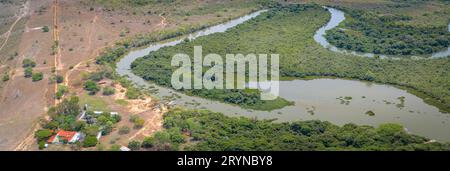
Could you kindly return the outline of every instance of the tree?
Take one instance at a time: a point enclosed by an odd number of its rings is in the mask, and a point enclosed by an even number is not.
[[[27,78],[31,77],[33,73],[33,71],[31,67],[27,67],[24,72],[24,77]]]
[[[150,148],[154,147],[155,143],[155,139],[152,137],[145,137],[142,143],[142,147],[145,148]]]
[[[85,126],[83,130],[84,133],[89,136],[96,136],[99,131],[99,127],[95,125],[87,125],[89,126]]]
[[[88,147],[92,147],[96,146],[96,145],[98,141],[96,137],[91,135],[88,135],[83,142],[83,147],[87,148]]]
[[[75,131],[79,131],[83,130],[86,125],[86,122],[82,121],[76,121],[73,126],[73,128]]]
[[[379,134],[383,136],[391,136],[395,134],[395,133],[402,132],[404,131],[403,126],[397,124],[393,124],[389,123],[387,124],[382,124],[376,129]]]
[[[141,145],[141,143],[137,141],[130,141],[128,145],[128,148],[132,150],[133,151],[138,151],[140,149]]]
[[[96,83],[94,81],[90,80],[89,80],[85,82],[84,87],[85,90],[89,91],[89,94],[94,95],[100,90]]]
[[[35,82],[39,81],[43,79],[43,73],[41,72],[37,72],[39,73],[33,73],[32,76],[32,81]]]
[[[112,132],[113,127],[113,123],[110,121],[108,121],[104,126],[103,124],[102,135],[107,135],[111,132]]]
[[[79,99],[77,96],[73,96],[68,99],[64,99],[60,104],[58,104],[55,110],[55,113],[61,115],[69,115],[76,116],[80,113],[81,109],[78,103],[79,103]]]
[[[59,125],[59,123],[57,121],[53,120],[44,125],[44,128],[52,130],[54,130],[58,129]]]
[[[177,132],[171,132],[170,134],[170,138],[173,143],[184,143],[185,141],[184,137],[181,133]]]
[[[42,130],[37,130],[39,131],[35,132],[35,136],[38,141],[44,141],[51,137],[53,133],[52,132],[51,130],[47,129],[40,129]]]

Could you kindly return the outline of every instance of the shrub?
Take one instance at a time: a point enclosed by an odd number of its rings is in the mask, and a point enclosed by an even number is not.
[[[109,150],[110,151],[120,151],[120,147],[122,146],[115,144],[111,146]]]
[[[42,31],[45,32],[49,32],[49,27],[48,26],[44,26],[43,28],[42,26]]]
[[[33,71],[31,67],[27,67],[24,72],[24,77],[27,78],[31,77],[33,73]]]
[[[94,95],[100,90],[96,83],[93,81],[89,80],[85,82],[84,87],[85,90],[89,91],[90,96],[91,95]]]
[[[45,143],[46,145],[45,141],[39,141],[39,145],[38,143],[39,147],[37,147],[41,150],[45,148]]]
[[[185,141],[184,137],[181,133],[177,132],[173,132],[173,134],[172,132],[170,138],[173,143],[184,143]]]
[[[5,73],[3,76],[2,81],[6,82],[7,81],[10,79],[9,76],[9,74]]]
[[[35,82],[39,81],[43,79],[43,73],[41,72],[37,72],[39,73],[33,73],[32,76],[32,81]]]
[[[103,90],[103,95],[107,96],[115,94],[115,89],[112,87],[105,87]]]
[[[128,134],[130,132],[130,128],[127,126],[123,126],[119,128],[119,134],[121,135]]]
[[[97,82],[101,81],[104,77],[104,74],[106,74],[102,71],[98,72],[91,73],[89,76],[89,80],[90,79],[94,81]]]
[[[63,83],[64,79],[64,77],[59,75],[58,74],[55,78],[56,81],[59,85],[59,83]]]
[[[130,87],[127,91],[126,93],[126,97],[129,99],[138,99],[141,94],[139,90],[135,88]]]
[[[134,127],[135,129],[139,129],[143,127],[145,122],[145,120],[141,118],[139,118],[135,120],[134,123]]]
[[[135,120],[136,120],[140,117],[137,115],[131,115],[129,118],[129,122],[133,122],[134,124]]]
[[[141,145],[141,143],[137,141],[131,141],[130,143],[129,141],[128,148],[131,149],[132,151],[136,151],[140,149]]]
[[[22,63],[23,65],[22,66],[23,68],[34,67],[36,66],[36,64],[33,60],[26,58],[28,59],[24,59]]]
[[[61,99],[63,95],[67,93],[68,91],[68,87],[63,85],[58,85],[58,89],[56,93],[56,97],[57,99]]]

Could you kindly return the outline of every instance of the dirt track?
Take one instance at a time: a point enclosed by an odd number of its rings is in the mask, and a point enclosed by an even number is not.
[[[29,8],[29,2],[27,1],[23,6],[23,7],[19,12],[19,14],[17,14],[17,18],[13,24],[11,26],[8,31],[1,35],[6,38],[0,47],[0,51],[4,48],[8,41],[12,31],[18,22],[24,17],[28,14]]]
[[[163,29],[176,27],[185,24],[198,24],[221,20],[216,14],[189,17],[183,16],[174,17],[170,6],[162,9],[149,7],[151,11],[158,11],[158,14],[133,15],[126,12],[118,12],[106,10],[100,7],[91,10],[89,6],[84,6],[77,0],[28,0],[7,32],[1,34],[7,40],[0,43],[0,53],[4,47],[10,47],[14,41],[10,37],[12,33],[21,33],[21,37],[18,41],[17,57],[0,65],[0,69],[8,68],[10,75],[10,80],[3,85],[0,98],[0,138],[0,150],[36,150],[37,146],[34,139],[34,131],[39,128],[38,123],[39,118],[44,118],[46,111],[57,102],[54,97],[57,88],[55,83],[50,83],[49,78],[56,74],[61,75],[65,78],[64,84],[70,87],[70,93],[83,93],[81,85],[80,77],[84,72],[95,70],[95,66],[88,67],[104,48],[112,46],[116,42],[124,37],[120,33],[127,29],[126,38],[142,33],[147,33]],[[162,114],[149,108],[138,112],[147,121],[143,129],[134,131],[123,140],[129,140],[129,136],[136,137],[147,136],[156,130],[161,129]],[[22,66],[22,60],[27,58],[34,60],[37,65],[33,70],[45,73],[43,81],[33,82],[28,78],[23,78],[24,70]],[[118,106],[112,98],[100,97],[109,103],[114,110],[118,110],[126,116],[134,114],[133,105],[139,105],[131,102],[131,106],[125,107]],[[52,54],[52,47],[56,40],[59,44],[55,54]],[[47,33],[40,31],[45,25],[52,29]],[[197,5],[190,4],[186,9],[193,9]],[[247,13],[248,9],[244,9],[240,13]],[[23,24],[23,30],[16,29]]]

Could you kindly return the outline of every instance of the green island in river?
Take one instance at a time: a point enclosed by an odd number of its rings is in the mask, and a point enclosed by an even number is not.
[[[178,45],[161,49],[135,61],[132,65],[133,72],[145,79],[164,86],[170,86],[170,78],[172,71],[176,69],[170,65],[171,57],[178,53],[184,53],[192,56],[194,46],[203,45],[203,54],[216,53],[222,56],[230,52],[238,52],[244,54],[257,53],[280,54],[280,74],[285,78],[295,78],[299,79],[325,77],[334,77],[370,81],[386,84],[392,84],[408,90],[414,94],[423,97],[425,101],[438,107],[444,111],[450,111],[450,96],[449,85],[450,75],[447,67],[450,63],[450,58],[443,58],[428,60],[396,59],[387,59],[369,58],[336,53],[322,47],[313,40],[314,32],[329,20],[330,14],[319,5],[277,5],[254,19],[239,25],[223,33],[218,33],[182,43]],[[264,110],[270,110],[281,108],[290,103],[282,99],[265,102],[258,100],[257,91],[196,90],[192,91],[188,90],[184,93],[240,105],[245,108]]]

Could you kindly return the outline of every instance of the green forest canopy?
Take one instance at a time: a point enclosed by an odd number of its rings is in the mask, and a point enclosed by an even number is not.
[[[173,109],[164,115],[164,124],[165,130],[157,133],[152,137],[146,140],[152,140],[149,147],[159,150],[195,150],[230,151],[261,151],[284,150],[306,151],[349,150],[399,150],[414,151],[430,150],[437,151],[442,150],[446,151],[450,150],[450,143],[427,142],[430,141],[425,138],[407,133],[402,126],[395,124],[384,124],[376,128],[369,126],[358,126],[354,124],[347,124],[343,126],[337,126],[330,123],[316,120],[308,121],[298,121],[290,123],[275,123],[265,120],[259,120],[242,117],[227,117],[220,113],[216,113],[205,110],[195,110]]]

